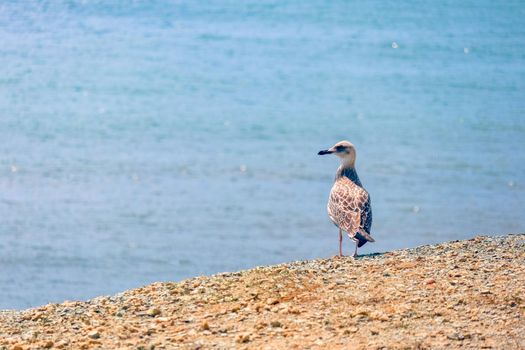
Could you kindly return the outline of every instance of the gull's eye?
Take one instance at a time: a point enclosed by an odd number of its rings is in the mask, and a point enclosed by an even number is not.
[[[337,146],[336,149],[337,152],[341,152],[345,151],[346,147],[345,149],[345,146],[344,146],[340,145],[342,146]]]

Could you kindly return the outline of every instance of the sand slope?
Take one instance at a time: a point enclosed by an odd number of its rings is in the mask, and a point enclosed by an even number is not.
[[[525,235],[509,235],[502,237],[479,237],[469,240],[396,251],[357,259],[339,258],[291,263],[208,277],[200,277],[176,283],[157,283],[109,297],[101,297],[85,302],[65,302],[17,312],[0,312],[0,349],[28,349],[49,348],[72,349],[207,349],[212,348],[287,349],[472,348],[525,349]]]

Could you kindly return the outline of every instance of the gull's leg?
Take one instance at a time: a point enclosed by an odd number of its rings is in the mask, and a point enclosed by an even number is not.
[[[353,258],[357,258],[358,255],[357,254],[358,245],[359,241],[358,240],[354,243],[356,243],[355,248],[354,255],[353,253]]]
[[[343,230],[339,229],[339,256],[341,257],[343,256],[342,251],[342,242],[343,238],[342,231]]]

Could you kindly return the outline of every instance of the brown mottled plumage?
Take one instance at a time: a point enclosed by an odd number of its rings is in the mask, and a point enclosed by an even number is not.
[[[327,207],[329,217],[339,229],[340,255],[342,255],[342,231],[346,231],[350,238],[356,242],[354,257],[357,256],[357,248],[363,246],[367,241],[374,242],[374,239],[370,236],[370,232],[372,221],[372,214],[369,194],[363,187],[355,169],[355,163],[356,153],[355,148],[349,141],[341,141],[328,150],[320,151],[318,155],[330,154],[334,154],[341,158],[341,164],[337,171],[334,184],[331,190]]]

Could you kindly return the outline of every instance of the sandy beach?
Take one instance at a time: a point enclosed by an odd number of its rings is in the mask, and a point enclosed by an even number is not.
[[[349,257],[296,262],[174,282],[160,282],[112,296],[99,297],[85,302],[71,301],[20,311],[0,311],[0,349],[211,349],[409,349],[414,348],[525,349],[525,234],[494,237],[481,236],[468,240],[395,251],[353,259]]]

